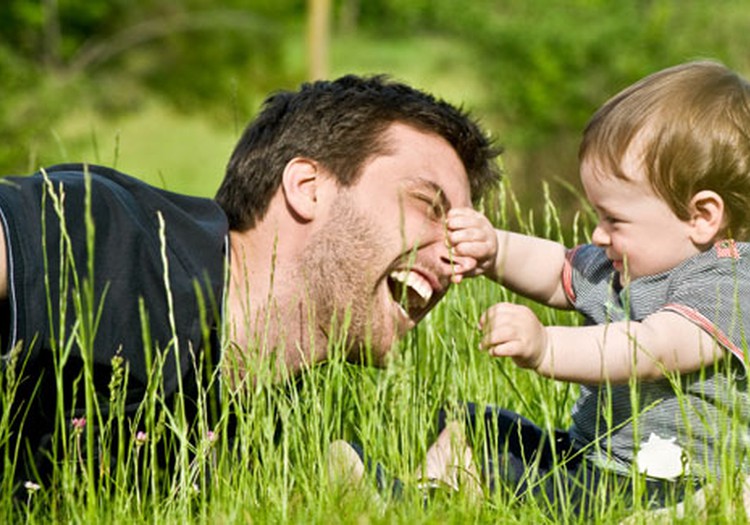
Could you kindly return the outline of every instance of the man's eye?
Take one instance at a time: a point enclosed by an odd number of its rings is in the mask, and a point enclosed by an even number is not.
[[[436,196],[421,195],[417,195],[417,199],[426,205],[427,214],[429,218],[434,220],[443,218],[446,212],[440,199]]]

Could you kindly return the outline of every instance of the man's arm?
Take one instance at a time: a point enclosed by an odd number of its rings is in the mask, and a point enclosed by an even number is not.
[[[7,259],[6,238],[4,228],[0,225],[0,300],[5,300],[8,296],[8,270]]]

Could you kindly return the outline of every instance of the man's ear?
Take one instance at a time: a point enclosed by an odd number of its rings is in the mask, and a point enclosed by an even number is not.
[[[726,225],[725,223],[724,204],[722,197],[714,191],[708,190],[701,190],[694,195],[689,204],[689,208],[691,219],[691,239],[696,245],[701,246],[709,245],[716,241],[718,236]]]
[[[287,163],[282,176],[282,189],[287,207],[296,218],[304,222],[308,222],[314,219],[316,210],[318,186],[322,174],[320,166],[314,161],[306,158],[296,157]]]

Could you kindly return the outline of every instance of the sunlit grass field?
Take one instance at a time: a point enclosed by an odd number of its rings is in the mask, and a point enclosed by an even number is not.
[[[0,521],[4,523],[423,523],[569,523],[578,521],[563,510],[550,513],[543,501],[518,500],[505,491],[486,492],[479,498],[464,492],[437,491],[429,500],[419,488],[416,473],[434,436],[437,412],[454,408],[465,401],[499,405],[520,412],[549,430],[567,426],[577,388],[548,380],[516,368],[510,360],[494,359],[479,350],[478,316],[493,302],[520,300],[493,283],[478,277],[455,286],[433,312],[399,345],[386,369],[376,369],[346,364],[339,339],[330,342],[331,362],[282,381],[264,365],[251,363],[257,380],[240,391],[221,390],[221,419],[212,422],[208,403],[199,407],[195,423],[186,422],[181,405],[162,407],[157,374],[137,420],[144,432],[118,414],[124,385],[116,372],[109,381],[113,416],[99,421],[97,400],[91,395],[85,423],[63,424],[57,435],[56,467],[51,485],[11,486],[14,451],[3,457],[5,467],[0,494]],[[375,490],[376,480],[368,476],[363,486],[337,483],[328,476],[328,445],[339,439],[360,442],[369,457],[405,483],[398,496]],[[493,198],[491,216],[498,227],[508,226],[510,221],[530,233],[534,222],[542,224],[540,234],[572,244],[583,241],[588,228],[585,211],[574,225],[562,229],[553,203],[548,202],[537,222],[515,202],[506,183]],[[709,505],[710,523],[744,522],[737,480],[730,476]],[[581,522],[615,523],[633,513],[633,502],[602,494],[591,518]],[[1,377],[0,442],[9,439],[7,414],[17,376],[12,365]],[[574,324],[579,321],[575,314],[535,307],[544,323]],[[160,447],[171,449],[174,463],[167,469],[157,459]],[[704,522],[702,516],[688,514],[682,523]],[[91,377],[83,377],[78,389],[91,389]],[[88,461],[94,446],[98,457],[116,461]],[[85,285],[74,293],[88,294]],[[237,417],[232,423],[227,416],[231,412]],[[643,480],[634,475],[634,485]]]

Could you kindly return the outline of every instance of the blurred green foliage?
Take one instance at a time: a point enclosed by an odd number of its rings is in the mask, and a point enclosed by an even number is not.
[[[37,142],[61,118],[82,105],[113,116],[136,109],[154,96],[182,111],[200,111],[209,117],[217,111],[250,113],[256,100],[238,95],[238,78],[252,78],[254,90],[269,91],[289,81],[282,54],[287,21],[301,19],[304,14],[304,2],[289,3],[266,0],[253,0],[251,9],[244,0],[223,0],[219,8],[210,0],[9,0],[0,4],[0,164],[3,173],[36,170],[39,150],[50,145]]]
[[[467,82],[464,73],[470,67],[480,80],[482,93],[467,93],[460,99],[472,101],[472,109],[507,148],[506,167],[523,202],[533,201],[541,187],[540,180],[550,180],[553,199],[566,209],[579,198],[569,191],[575,185],[577,141],[588,118],[608,97],[639,78],[658,69],[698,57],[716,58],[742,73],[750,71],[750,4],[744,0],[475,0],[466,3],[453,0],[332,0],[332,48],[340,41],[351,48],[350,64],[367,63],[362,46],[348,45],[359,38],[378,47],[372,53],[384,53],[386,39],[406,42],[436,37],[454,42],[465,56],[466,68],[447,68],[440,74],[462,89],[476,89],[476,82]],[[219,6],[212,0],[4,0],[0,5],[0,173],[35,170],[49,144],[40,138],[60,119],[82,105],[112,116],[136,109],[155,98],[175,109],[242,126],[268,91],[297,85],[306,75],[304,59],[293,54],[304,48],[307,2],[300,0],[223,0]],[[403,58],[393,55],[394,65]]]
[[[578,139],[589,117],[605,100],[636,80],[659,69],[696,58],[710,58],[722,61],[742,73],[750,73],[750,4],[744,0],[474,0],[467,2],[444,0],[414,0],[407,6],[397,0],[381,0],[377,2],[362,2],[363,25],[374,31],[386,25],[391,33],[434,31],[451,34],[474,49],[475,65],[488,85],[486,101],[477,111],[489,122],[509,151],[507,167],[517,192],[525,203],[542,201],[540,180],[561,180],[567,182],[552,186],[553,199],[567,209],[579,198],[570,192],[570,183],[576,185]]]

